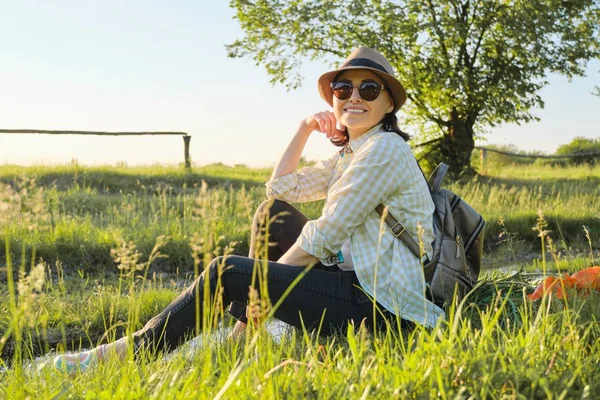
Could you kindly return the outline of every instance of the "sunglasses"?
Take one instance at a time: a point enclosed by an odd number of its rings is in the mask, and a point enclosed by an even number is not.
[[[367,80],[358,85],[359,95],[366,101],[373,101],[377,99],[382,89],[386,89],[386,87],[374,81]],[[353,92],[355,86],[351,83],[347,81],[340,81],[331,83],[331,87],[334,95],[341,100],[346,100],[350,98]]]

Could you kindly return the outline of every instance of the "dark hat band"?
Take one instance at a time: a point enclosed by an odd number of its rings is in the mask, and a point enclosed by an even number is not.
[[[365,58],[354,58],[343,64],[340,68],[343,68],[349,66],[355,66],[373,68],[389,74],[389,72],[381,65],[369,59]]]

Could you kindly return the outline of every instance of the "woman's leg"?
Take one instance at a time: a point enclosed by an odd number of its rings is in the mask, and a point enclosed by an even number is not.
[[[266,200],[259,205],[255,213],[251,226],[251,234],[248,257],[258,259],[262,259],[266,249],[268,261],[277,261],[295,243],[308,219],[304,214],[286,202],[278,200]],[[232,302],[227,311],[231,315],[243,323],[247,323],[246,314],[246,303]],[[265,240],[267,233],[270,245],[265,249]]]
[[[269,243],[267,255],[269,261],[276,261],[288,251],[300,235],[304,225],[308,222],[308,218],[293,206],[286,202],[278,200],[266,200],[259,205],[252,221],[250,245],[248,258],[261,258],[261,249],[264,245],[265,236],[268,232]]]
[[[133,335],[137,346],[141,345],[152,350],[171,350],[198,333],[201,328],[204,311],[203,303],[205,298],[213,305],[227,306],[232,301],[243,303],[249,301],[249,287],[253,286],[253,274],[262,272],[254,270],[261,267],[261,262],[247,257],[231,256],[216,258],[194,283],[183,292],[159,314],[148,322],[142,329]],[[345,272],[340,270],[336,272],[312,269],[292,288],[274,314],[276,318],[296,327],[317,328],[322,322],[322,333],[328,333],[338,328],[343,328],[349,320],[357,324],[366,318],[366,324],[373,325],[373,304],[358,286],[358,281],[354,272]],[[268,262],[266,285],[271,303],[276,304],[294,280],[303,272],[304,268],[272,262]],[[260,284],[254,285],[260,297],[262,294]],[[376,315],[375,320],[380,321],[381,317]],[[207,287],[210,293],[204,292]],[[215,309],[217,313],[223,310]]]
[[[270,246],[266,249],[268,261],[277,261],[294,243],[308,220],[302,213],[286,202],[275,200],[267,200],[260,204],[253,218],[250,245],[250,256],[260,251],[261,245],[264,241],[265,235],[268,232]],[[107,345],[103,345],[86,352],[59,356],[55,360],[55,364],[59,369],[71,371],[76,368],[84,369],[95,364],[109,352],[114,352],[123,357],[127,351],[127,345],[126,338],[122,338],[117,341]],[[236,318],[245,320],[247,298],[250,282],[246,282],[242,291],[245,295],[238,301],[233,297],[229,312]],[[185,293],[189,292],[190,288],[174,301],[163,313],[178,307],[177,304],[182,304],[179,300],[185,301]],[[280,319],[298,327],[298,320],[294,321],[279,312],[274,315]],[[158,315],[150,321],[144,329],[151,325],[156,325],[160,319]],[[348,287],[348,272],[343,279]],[[295,267],[294,273],[298,273],[303,269]],[[313,267],[314,272],[319,269],[319,265]],[[287,278],[288,284],[294,279]],[[329,267],[320,266],[326,271]],[[273,223],[267,223],[275,217]],[[312,270],[309,274],[315,274]],[[360,293],[355,297],[360,297]]]
[[[136,348],[142,346],[152,351],[171,350],[202,331],[205,310],[209,309],[219,315],[227,305],[234,301],[246,304],[249,299],[249,287],[254,287],[260,297],[263,293],[256,274],[262,273],[263,262],[245,256],[216,257],[200,276],[159,314],[146,323],[144,327],[133,334],[133,343]],[[312,268],[291,289],[275,312],[275,317],[293,326],[311,330],[320,327],[322,333],[327,334],[337,329],[343,329],[349,321],[359,325],[364,319],[367,326],[382,325],[384,320],[379,309],[373,316],[373,303],[363,292],[354,272],[339,270],[335,272]],[[82,371],[95,365],[105,354],[113,352],[121,356],[127,354],[129,343],[123,338],[116,342],[79,354],[58,356],[55,360],[55,366],[59,369],[72,372],[78,369]],[[305,269],[269,261],[265,284],[272,306],[280,300],[293,282]]]

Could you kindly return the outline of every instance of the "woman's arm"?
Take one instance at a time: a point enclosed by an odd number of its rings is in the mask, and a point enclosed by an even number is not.
[[[307,117],[301,122],[297,131],[282,156],[274,170],[270,179],[272,181],[280,177],[288,174],[296,170],[305,145],[311,133],[315,130],[324,133],[329,138],[339,137],[344,134],[336,128],[336,119],[332,112],[328,111],[324,111]]]
[[[288,174],[296,170],[305,145],[313,130],[306,124],[306,121],[302,121],[296,133],[289,144],[272,173],[270,180],[274,180],[280,177]]]
[[[295,242],[292,246],[277,262],[285,264],[304,267],[319,262],[318,258],[313,256],[305,251]]]

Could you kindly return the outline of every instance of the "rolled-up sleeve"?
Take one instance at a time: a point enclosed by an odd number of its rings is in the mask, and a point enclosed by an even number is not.
[[[292,202],[305,202],[323,199],[327,196],[327,191],[335,170],[339,154],[336,152],[333,156],[328,159],[317,162],[315,165],[301,168],[301,169],[277,178],[266,183],[266,194],[269,199],[277,199]]]
[[[308,253],[322,260],[327,260],[336,255],[345,241],[349,238],[356,227],[362,224],[370,213],[374,213],[377,205],[384,202],[387,197],[396,190],[404,186],[399,172],[406,157],[386,135],[372,138],[361,147],[346,170],[335,184],[331,187],[328,198],[320,218],[309,222],[305,225],[297,241],[298,245]]]

